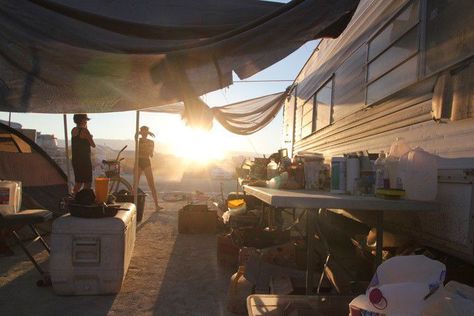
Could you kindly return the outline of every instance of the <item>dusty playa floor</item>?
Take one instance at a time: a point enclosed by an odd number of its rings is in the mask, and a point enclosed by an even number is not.
[[[234,271],[217,266],[215,235],[180,235],[177,231],[177,211],[182,204],[176,203],[162,203],[164,210],[157,212],[147,210],[142,222],[138,228],[134,254],[125,281],[119,294],[110,296],[58,296],[54,294],[52,287],[41,288],[34,285],[40,276],[19,248],[14,248],[15,256],[0,258],[0,315],[171,315],[233,315],[225,311],[225,300],[229,278]],[[38,247],[35,255],[47,269],[47,254]]]

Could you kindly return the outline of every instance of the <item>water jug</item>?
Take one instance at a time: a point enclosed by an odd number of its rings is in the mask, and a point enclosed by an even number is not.
[[[437,178],[438,174],[437,160],[437,156],[431,154],[418,147],[405,154],[400,158],[400,173],[406,194],[406,199],[430,201],[436,199],[437,189]]]
[[[276,176],[278,176],[279,172],[278,171],[278,164],[273,160],[271,160],[267,165],[267,179],[269,180]]]
[[[397,138],[392,144],[390,148],[388,156],[399,158],[411,150],[410,146],[409,146],[403,138]]]
[[[227,296],[227,311],[234,313],[242,314],[246,313],[246,300],[248,296],[252,294],[253,284],[245,278],[244,274],[245,272],[245,266],[239,266],[238,270],[231,278]]]
[[[21,181],[16,181],[0,180],[0,213],[5,215],[17,213],[20,209],[21,205]]]

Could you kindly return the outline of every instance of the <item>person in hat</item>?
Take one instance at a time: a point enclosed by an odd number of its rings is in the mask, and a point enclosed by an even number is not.
[[[156,190],[155,185],[152,168],[151,167],[151,158],[154,152],[154,142],[147,136],[156,137],[153,133],[149,131],[149,127],[145,126],[141,126],[140,129],[139,134],[141,137],[139,138],[138,163],[138,179],[137,183],[139,183],[142,172],[144,173],[147,180],[148,185],[152,193],[152,195],[155,205],[156,210],[159,210],[163,208],[158,204],[158,198]]]
[[[91,147],[96,147],[93,138],[87,127],[88,118],[87,114],[74,114],[73,120],[76,125],[71,132],[72,163],[75,177],[75,184],[73,190],[73,195],[83,188],[87,189],[91,189],[92,177]]]

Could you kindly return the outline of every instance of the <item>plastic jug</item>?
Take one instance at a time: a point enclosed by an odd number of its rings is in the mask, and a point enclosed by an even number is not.
[[[400,159],[400,173],[406,194],[406,199],[430,201],[436,199],[437,191],[438,182],[437,184],[438,169],[437,156],[431,154],[418,147],[403,155]]]
[[[395,142],[393,142],[390,148],[388,156],[399,158],[410,151],[411,149],[410,147],[403,138],[396,138]]]
[[[245,266],[239,266],[238,270],[231,278],[227,296],[227,309],[229,312],[241,314],[246,313],[246,300],[248,296],[252,294],[253,284],[245,278],[244,274],[245,272]]]
[[[22,193],[21,188],[21,181],[0,180],[0,213],[5,215],[17,213],[20,210]]]
[[[108,196],[109,184],[109,178],[96,178],[95,181],[95,192],[96,200],[98,203],[102,203],[107,201]]]
[[[274,177],[278,176],[279,172],[278,171],[278,164],[273,160],[271,160],[267,165],[267,178],[268,180],[273,178]]]

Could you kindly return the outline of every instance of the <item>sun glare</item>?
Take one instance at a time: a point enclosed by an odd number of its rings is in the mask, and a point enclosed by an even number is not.
[[[175,138],[172,144],[174,154],[189,161],[204,164],[214,161],[223,159],[225,155],[221,139],[215,134],[211,132],[197,129],[192,129],[188,127],[182,127],[175,130]]]

